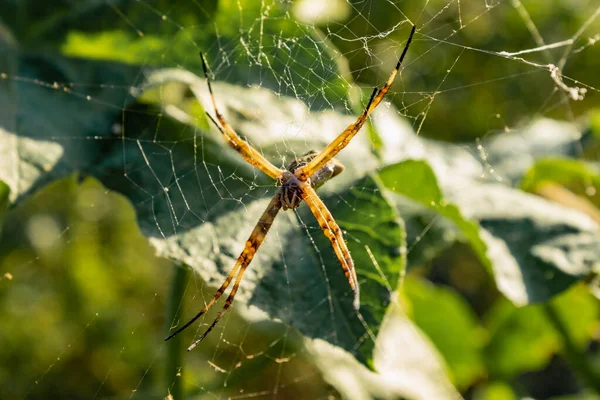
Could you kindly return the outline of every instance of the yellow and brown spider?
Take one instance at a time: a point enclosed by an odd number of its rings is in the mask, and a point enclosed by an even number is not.
[[[329,239],[336,255],[340,262],[354,295],[353,307],[358,310],[360,304],[358,281],[353,261],[339,227],[328,209],[314,190],[343,171],[343,165],[332,157],[343,149],[358,132],[370,114],[380,103],[393,83],[415,33],[414,24],[408,39],[396,66],[390,75],[386,83],[381,89],[375,88],[365,109],[355,122],[348,126],[341,134],[319,153],[311,151],[293,161],[286,170],[275,167],[259,152],[239,137],[233,129],[225,120],[218,110],[211,85],[204,56],[200,55],[217,122],[207,113],[210,119],[225,138],[230,146],[241,154],[245,160],[278,182],[280,186],[246,242],[245,247],[233,268],[214,296],[199,313],[164,340],[168,340],[177,335],[206,313],[221,296],[235,277],[235,282],[223,308],[208,328],[188,349],[189,352],[200,343],[211,331],[230,307],[238,289],[244,273],[263,241],[280,209],[296,209],[304,200],[325,234]]]

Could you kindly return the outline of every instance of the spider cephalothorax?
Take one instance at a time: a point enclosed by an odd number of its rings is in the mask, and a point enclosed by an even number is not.
[[[394,81],[415,32],[415,27],[413,26],[405,47],[395,67],[384,86],[380,89],[375,88],[365,109],[355,122],[350,125],[319,153],[311,151],[293,161],[286,170],[278,168],[270,162],[258,151],[239,137],[218,110],[210,82],[205,59],[201,56],[204,72],[217,122],[207,113],[209,117],[231,147],[240,153],[245,160],[281,184],[280,188],[272,199],[253,230],[234,266],[225,280],[214,296],[197,315],[166,338],[168,340],[181,332],[208,311],[233,281],[233,287],[225,302],[224,307],[204,333],[187,350],[192,349],[206,337],[230,307],[238,289],[244,273],[270,229],[280,209],[294,209],[304,201],[316,219],[325,235],[329,240],[339,261],[353,293],[353,306],[357,311],[360,305],[358,281],[353,261],[339,226],[315,190],[328,180],[342,172],[344,166],[332,158],[343,149],[358,132],[374,109],[380,104]]]
[[[302,203],[302,197],[300,191],[300,183],[302,182],[296,174],[296,171],[310,163],[318,154],[316,151],[312,150],[293,161],[282,174],[280,179],[281,183],[280,195],[282,202],[282,207],[284,210],[297,208]],[[311,176],[305,181],[314,189],[316,189],[332,178],[339,174],[344,170],[344,166],[333,158]]]

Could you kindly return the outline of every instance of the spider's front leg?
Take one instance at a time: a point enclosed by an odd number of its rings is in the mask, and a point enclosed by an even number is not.
[[[221,133],[231,147],[242,155],[247,162],[259,169],[272,178],[276,180],[280,179],[281,175],[283,171],[276,167],[271,163],[258,151],[248,143],[242,139],[226,121],[218,109],[212,88],[211,81],[208,72],[207,64],[203,54],[200,53],[201,60],[213,107],[218,122],[214,120],[212,116],[207,112],[206,114]]]
[[[309,163],[298,170],[296,174],[301,181],[305,181],[313,175],[325,165],[350,142],[353,137],[357,134],[372,112],[381,102],[389,90],[400,70],[401,65],[412,41],[416,29],[413,25],[405,46],[395,68],[391,73],[385,85],[380,89],[375,88],[371,95],[370,99],[362,114],[358,118],[355,122],[350,125]]]

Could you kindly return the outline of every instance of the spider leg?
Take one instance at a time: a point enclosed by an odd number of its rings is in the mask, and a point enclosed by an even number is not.
[[[282,171],[271,163],[259,152],[246,142],[240,138],[230,125],[225,120],[218,110],[211,84],[204,55],[200,52],[204,74],[206,78],[209,91],[214,111],[217,119],[220,125],[207,113],[211,120],[216,126],[232,148],[241,154],[247,162],[259,169],[272,178],[276,180],[280,178]]]
[[[252,260],[256,252],[262,243],[273,223],[276,216],[282,205],[280,197],[280,191],[278,191],[271,201],[254,228],[249,238],[246,242],[244,249],[238,258],[235,265],[224,282],[213,297],[200,312],[180,328],[166,338],[166,341],[179,334],[209,310],[212,306],[223,294],[235,276],[234,285],[230,294],[227,298],[224,307],[206,331],[187,350],[191,350],[205,338],[208,334],[216,325],[223,315],[230,307],[237,292],[243,275],[246,269]]]
[[[167,341],[180,333],[193,323],[210,309],[215,302],[220,298],[229,285],[232,280],[237,274],[239,270],[241,265],[240,263],[237,263],[231,271],[222,285],[217,291],[213,298],[205,306],[198,314],[191,319],[184,325],[178,329],[166,338],[165,341]]]
[[[368,103],[363,112],[354,123],[350,125],[309,163],[296,171],[296,175],[301,181],[305,181],[321,168],[349,143],[352,138],[356,135],[371,113],[380,103],[389,90],[395,79],[399,71],[404,58],[411,43],[415,32],[414,24],[402,53],[394,69],[390,75],[385,85],[380,89],[375,88]]]
[[[354,295],[353,304],[356,311],[360,308],[359,286],[353,260],[348,249],[340,228],[330,212],[311,186],[307,183],[303,182],[300,186],[302,198],[307,204],[320,226],[324,233],[330,241],[336,255],[340,262]]]
[[[219,313],[206,331],[195,341],[188,347],[187,351],[191,351],[200,343],[201,343],[217,324],[225,313],[230,307],[236,294],[240,284],[242,278],[248,264],[245,265],[240,271],[235,281],[234,285],[230,294],[226,299],[225,304],[223,308]]]

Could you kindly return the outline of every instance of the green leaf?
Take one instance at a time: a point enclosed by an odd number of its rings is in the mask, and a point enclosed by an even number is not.
[[[437,180],[433,171],[425,161],[417,160],[408,160],[392,165],[388,166],[381,170],[379,174],[386,187],[397,193],[409,196],[414,200],[430,207],[442,207],[439,203],[444,199],[441,191],[437,184]]]
[[[590,130],[592,135],[597,138],[600,138],[600,108],[595,108],[590,111],[589,115],[590,121]]]
[[[458,227],[484,265],[491,267],[491,262],[486,254],[487,250],[486,245],[479,235],[479,227],[476,223],[465,218],[456,206],[446,201],[438,184],[435,174],[427,162],[420,160],[409,160],[387,166],[378,173],[386,187],[395,193],[402,195],[421,204],[451,221]]]
[[[600,174],[593,170],[591,166],[582,161],[570,159],[542,159],[529,169],[522,180],[520,187],[524,190],[530,192],[535,192],[546,184],[551,183],[558,184],[566,187],[579,195],[584,196],[593,203],[596,207],[600,207]]]
[[[120,30],[114,29],[114,30],[91,33],[74,30],[68,33],[66,40],[61,49],[64,54],[68,56],[102,60],[108,60],[132,64],[160,64],[160,59],[159,54],[169,51],[168,40],[169,39],[154,35],[144,35],[141,37],[137,35],[133,35],[130,29],[124,30]]]
[[[452,222],[442,219],[432,211],[423,206],[412,204],[407,200],[395,195],[395,201],[398,214],[402,216],[406,226],[408,248],[407,261],[407,270],[409,271],[421,268],[426,268],[434,260],[452,247],[455,243],[463,240],[462,234]]]
[[[439,286],[435,286],[424,281],[412,278],[406,280],[403,286],[403,292],[410,302],[410,317],[415,323],[430,339],[444,358],[448,366],[455,385],[459,388],[466,388],[484,375],[484,366],[480,353],[483,343],[483,330],[478,327],[477,318],[469,305],[453,290]]]
[[[500,184],[472,184],[468,190],[463,190],[452,193],[452,199],[468,217],[479,221],[482,237],[486,242],[497,286],[515,305],[547,301],[590,273],[596,261],[600,256],[600,238],[598,225],[583,213],[553,203],[546,200]]]
[[[483,353],[490,373],[494,376],[507,379],[521,372],[542,369],[550,359],[559,349],[558,340],[539,305],[532,305],[521,308],[516,307],[508,301],[499,301],[486,316],[487,324],[491,337]]]
[[[361,300],[360,314],[367,324],[372,334],[376,335],[384,317],[392,295],[398,284],[400,276],[404,271],[406,249],[404,227],[393,206],[384,195],[382,187],[376,179],[368,176],[357,181],[347,190],[325,198],[325,202],[343,231],[355,264],[360,286]],[[339,263],[333,252],[329,250],[330,242],[322,233],[314,221],[314,217],[305,208],[298,211],[303,223],[308,223],[308,229],[315,232],[312,236],[317,247],[315,257],[321,258],[331,283],[331,295],[338,299],[345,295],[346,308],[349,307],[348,283],[344,278]],[[357,338],[366,333],[357,316],[349,313],[346,322],[336,317],[339,340],[348,340],[341,346],[349,350],[356,345]],[[362,361],[371,360],[374,344],[373,340],[366,340],[358,349],[357,358]],[[314,327],[307,327],[300,331],[314,330]],[[348,336],[348,326],[354,334]],[[308,265],[299,268],[309,269]]]
[[[291,212],[279,215],[272,229],[245,276],[241,291],[236,298],[236,306],[247,303],[264,311],[272,318],[278,318],[297,329],[307,337],[322,339],[353,353],[361,362],[370,363],[374,342],[369,339],[364,340],[359,348],[354,348],[361,337],[368,334],[376,335],[390,300],[391,293],[403,268],[403,234],[401,222],[395,214],[394,208],[387,202],[375,180],[367,177],[355,182],[352,188],[324,200],[344,231],[357,268],[361,290],[361,315],[369,327],[368,333],[352,307],[352,292],[330,244],[306,208],[299,208],[297,220]],[[220,214],[193,229],[168,238],[152,240],[161,255],[192,265],[204,280],[214,286],[219,286],[234,263],[251,231],[269,200],[247,198],[244,202],[245,207],[232,210],[223,209]],[[370,258],[369,249],[379,264],[376,268]],[[224,251],[215,253],[212,248],[220,248]],[[361,218],[361,224],[352,223],[357,218]]]
[[[560,333],[556,331],[544,312],[544,305],[534,305],[518,308],[508,302],[500,302],[486,315],[485,324],[490,332],[490,339],[484,350],[484,354],[487,366],[492,374],[509,379],[519,373],[541,369],[546,365],[552,356],[563,349],[562,339]],[[584,286],[577,286],[550,301],[577,347],[583,349],[594,335],[598,325],[597,315],[599,310],[597,301]]]
[[[173,3],[166,0],[153,1],[152,8],[142,2],[116,0],[109,3],[89,0],[78,2],[76,7],[66,0],[50,6],[45,2],[33,0],[7,9],[5,14],[13,16],[7,20],[21,45],[26,49],[53,48],[68,56],[101,59],[142,65],[184,67],[194,71],[202,71],[199,52],[206,53],[210,66],[217,74],[217,78],[244,86],[257,85],[275,90],[280,94],[300,98],[315,109],[323,109],[348,96],[349,83],[337,73],[338,60],[325,50],[314,26],[304,25],[293,18],[289,5],[284,2],[273,2],[266,8],[257,1],[217,1],[199,5],[193,2],[181,1]],[[289,74],[291,63],[311,70],[310,74]],[[260,29],[255,29],[256,17],[262,14]],[[115,15],[116,11],[127,18],[120,18]],[[164,15],[155,10],[169,10]],[[284,75],[290,79],[281,80]]]
[[[9,203],[9,198],[10,188],[2,181],[0,181],[0,215],[1,215],[7,211]]]
[[[9,78],[14,74],[20,78],[0,80],[6,90],[0,91],[0,101],[7,106],[0,122],[0,177],[11,189],[11,196],[13,200],[54,180],[69,175],[74,171],[86,170],[106,156],[106,146],[119,141],[119,137],[115,134],[121,109],[133,98],[131,94],[140,72],[139,68],[112,63],[81,60],[75,60],[37,55],[18,55],[14,53],[2,54],[14,67]],[[38,81],[49,83],[44,85],[32,83]],[[81,85],[70,86],[70,81]]]
[[[495,381],[487,384],[479,385],[475,388],[473,398],[477,399],[496,400],[515,400],[519,399],[515,391],[508,383],[500,381]]]
[[[51,3],[40,0],[32,0],[25,2],[9,2],[3,5],[6,18],[2,21],[7,24],[18,41],[25,47],[31,48],[58,47],[71,33],[79,31],[92,34],[99,32],[121,30],[142,42],[147,33],[159,31],[166,38],[180,33],[180,25],[196,25],[208,22],[214,12],[214,2],[203,5],[201,13],[196,3],[178,2],[174,4],[167,0],[153,1],[151,7],[142,2],[133,2],[125,0],[115,0],[110,3],[100,2],[92,0],[82,0],[75,3],[68,0],[58,0]],[[168,16],[157,13],[157,10],[168,10]]]
[[[459,398],[458,394],[449,381],[441,358],[429,341],[411,321],[403,311],[399,302],[394,301],[390,306],[378,337],[374,363],[377,370],[399,387],[406,386],[411,390],[402,394],[407,397],[421,399],[444,398]]]
[[[371,371],[356,361],[350,354],[319,339],[306,339],[305,343],[308,350],[313,356],[317,367],[322,371],[324,379],[338,390],[344,399],[407,398],[420,400],[435,399],[456,399],[461,397],[449,381],[443,360],[429,340],[407,316],[402,307],[398,296],[391,302],[377,338],[373,363],[375,371]]]
[[[569,158],[581,158],[585,140],[578,125],[563,121],[541,118],[531,122],[524,128],[488,137],[477,149],[482,155],[487,166],[486,174],[491,175],[496,181],[516,185],[533,165],[536,161],[554,157]]]
[[[586,215],[500,184],[482,183],[472,181],[462,182],[460,190],[447,189],[456,206],[445,200],[438,186],[434,173],[424,161],[410,160],[382,168],[379,174],[387,188],[427,207],[456,224],[481,261],[493,273],[498,289],[516,304],[521,305],[548,300],[591,272],[595,261],[600,257],[600,236],[598,226]]]

